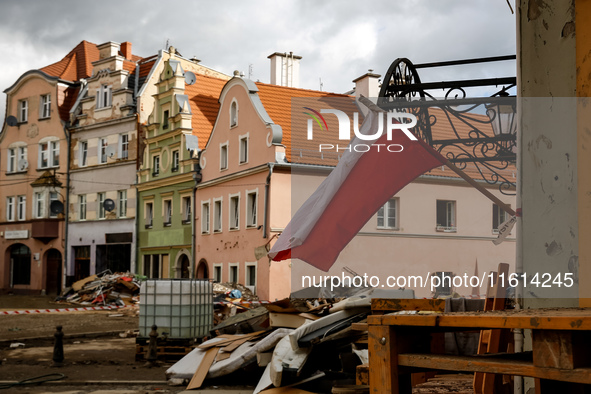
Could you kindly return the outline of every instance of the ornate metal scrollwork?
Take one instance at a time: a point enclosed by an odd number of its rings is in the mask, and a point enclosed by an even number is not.
[[[514,175],[510,167],[515,164],[516,156],[515,115],[515,97],[508,97],[507,90],[515,85],[515,78],[457,81],[434,83],[422,83],[416,69],[421,65],[414,66],[407,58],[400,58],[393,62],[386,74],[380,93],[379,105],[385,109],[413,113],[417,118],[417,135],[461,169],[476,171],[485,182],[498,185],[501,192],[510,195],[515,188]],[[500,81],[505,86],[491,97],[467,98],[465,87],[498,85]],[[482,62],[500,60],[507,60],[512,57],[493,58],[428,64],[423,67]],[[444,89],[443,99],[438,99],[426,90]]]

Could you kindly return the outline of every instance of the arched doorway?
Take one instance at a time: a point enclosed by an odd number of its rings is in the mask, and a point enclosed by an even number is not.
[[[15,285],[30,285],[31,271],[31,253],[29,248],[23,244],[15,244],[10,249],[11,287]]]
[[[201,259],[197,267],[196,274],[196,278],[199,279],[207,279],[209,278],[208,265],[206,260],[202,259]]]
[[[61,252],[55,249],[50,249],[46,255],[46,284],[45,288],[48,295],[55,295],[59,294],[61,290],[62,272],[62,256]]]
[[[178,266],[180,266],[180,270],[181,278],[190,278],[190,262],[188,257],[186,254],[182,254],[179,261]]]

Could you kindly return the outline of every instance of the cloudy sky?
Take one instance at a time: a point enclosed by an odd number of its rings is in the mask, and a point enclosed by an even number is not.
[[[415,63],[515,54],[515,18],[505,0],[260,0],[206,0],[171,1],[119,0],[82,1],[78,0],[0,0],[0,87],[3,91],[27,70],[40,68],[59,60],[81,41],[85,40],[98,44],[108,41],[133,42],[133,53],[140,56],[150,56],[167,45],[174,45],[185,58],[198,57],[205,65],[229,74],[238,69],[256,81],[269,82],[269,54],[276,52],[291,52],[302,57],[300,75],[301,87],[321,90],[345,93],[353,87],[352,80],[371,69],[376,73],[384,75],[392,61],[399,57],[407,57]],[[424,81],[515,75],[515,62],[509,61],[492,66],[456,67],[421,73]],[[5,93],[0,98],[0,120],[5,117]]]

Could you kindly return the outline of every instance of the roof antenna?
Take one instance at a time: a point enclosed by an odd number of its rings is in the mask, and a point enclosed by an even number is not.
[[[164,50],[168,50],[169,46],[169,40],[167,37],[166,43],[164,49]]]
[[[321,77],[319,77],[319,86],[320,86],[319,90],[322,91],[323,87],[323,83]]]
[[[253,64],[249,64],[248,74],[248,76],[249,74],[248,79],[252,79],[253,69]]]

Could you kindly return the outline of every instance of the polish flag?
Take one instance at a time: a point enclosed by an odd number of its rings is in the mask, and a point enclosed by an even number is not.
[[[394,195],[417,177],[446,162],[445,158],[421,140],[411,140],[402,130],[393,130],[391,140],[387,139],[385,120],[384,131],[377,140],[365,141],[355,137],[351,143],[351,150],[345,152],[336,167],[295,214],[268,254],[275,262],[291,258],[300,259],[324,271],[328,271],[344,248],[375,213]],[[362,135],[374,135],[379,128],[379,117],[385,117],[383,112],[369,111],[359,131]],[[389,152],[386,147],[397,143],[403,147],[402,152]],[[368,152],[356,152],[354,146],[363,145],[359,150],[365,150],[368,144],[371,148]]]

